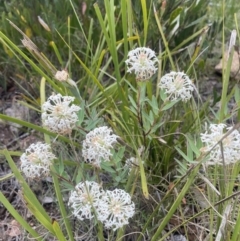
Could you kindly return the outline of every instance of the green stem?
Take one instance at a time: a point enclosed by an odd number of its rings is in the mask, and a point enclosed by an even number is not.
[[[195,177],[196,176],[199,169],[199,166],[202,164],[198,164],[192,171],[189,175],[188,179],[178,196],[174,203],[172,205],[169,211],[168,212],[167,216],[165,216],[156,232],[155,233],[152,238],[151,241],[154,241],[159,240],[159,236],[160,237],[163,230],[168,223],[174,213],[179,206],[182,200],[189,188],[192,184]]]
[[[159,30],[164,44],[169,58],[172,70],[174,71],[176,70],[172,57],[171,52],[168,46],[168,43],[166,39],[161,25],[159,19],[157,15],[157,12],[154,6],[154,13],[157,25]]]
[[[55,191],[57,198],[60,209],[61,215],[64,221],[65,226],[69,237],[69,240],[74,241],[73,233],[71,229],[70,221],[69,221],[68,217],[63,200],[62,194],[60,188],[58,177],[55,174],[56,172],[53,166],[52,168],[51,168],[54,174],[52,175]]]

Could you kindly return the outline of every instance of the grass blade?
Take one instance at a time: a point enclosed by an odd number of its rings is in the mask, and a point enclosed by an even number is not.
[[[0,201],[3,205],[14,218],[31,236],[36,240],[41,241],[43,240],[37,232],[29,225],[27,221],[25,221],[22,217],[14,208],[5,197],[2,193],[1,191],[0,194]]]

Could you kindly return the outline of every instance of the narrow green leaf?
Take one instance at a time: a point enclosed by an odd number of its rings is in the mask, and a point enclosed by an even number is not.
[[[41,241],[44,240],[40,237],[42,236],[36,232],[28,223],[28,222],[23,219],[21,215],[17,212],[7,199],[5,197],[0,190],[0,201],[3,205],[14,218],[35,240]]]
[[[237,104],[240,100],[240,91],[239,87],[236,87],[235,89],[234,96],[236,102]]]
[[[223,122],[224,119],[228,112],[228,110],[226,113],[227,107],[227,95],[229,83],[230,74],[231,70],[232,63],[234,51],[234,49],[232,46],[231,52],[230,50],[228,61],[227,59],[227,63],[226,70],[224,64],[224,60],[222,61],[223,65],[223,76],[222,74],[223,81],[223,85],[221,97],[221,100],[219,120],[220,123]]]
[[[173,11],[171,13],[169,19],[169,21],[171,25],[175,23],[176,18],[180,15],[183,9],[182,7],[179,7],[177,8]]]
[[[142,114],[144,122],[144,129],[146,130],[150,129],[152,122],[152,120],[149,114],[145,112],[147,111],[143,110],[142,109]]]
[[[42,210],[40,210],[36,207],[36,203],[34,199],[33,202],[31,198],[29,198],[29,194],[26,190],[25,192],[27,194],[23,195],[25,202],[26,200],[26,205],[27,207],[34,216],[42,225],[43,226],[50,232],[54,235],[56,235],[55,234],[50,221],[48,217],[47,219],[46,216],[43,212],[42,214]]]
[[[149,116],[149,120],[151,125],[153,125],[154,121],[154,116],[152,111],[150,109]]]
[[[46,79],[57,92],[63,94],[63,93],[62,89],[57,86],[52,80],[52,79],[47,76],[49,75],[47,75],[29,58],[22,52],[20,48],[19,48],[9,39],[0,31],[0,38],[2,38],[8,43],[11,48],[17,52],[36,70],[37,74],[38,72],[42,77],[43,75]]]
[[[190,36],[186,38],[178,45],[171,51],[173,55],[174,54],[178,51],[178,50],[184,46],[189,43],[198,36],[200,35],[210,27],[208,26],[206,26],[196,32],[194,33]]]
[[[160,224],[157,230],[153,236],[151,240],[152,241],[160,240],[159,239],[164,229],[180,204],[181,203],[183,198],[189,189],[199,169],[200,165],[199,163],[198,165],[193,168],[189,174],[189,175],[186,182],[181,191],[174,202],[171,206],[166,215]]]
[[[137,110],[137,106],[135,100],[131,97],[133,96],[128,96],[131,103],[133,107]]]
[[[146,177],[144,168],[142,160],[140,157],[138,157],[139,163],[138,162],[140,169],[141,182],[142,190],[143,194],[146,199],[149,199],[149,194],[148,190]]]
[[[200,154],[199,147],[197,146],[196,145],[192,139],[187,135],[185,136],[187,140],[189,145],[190,145],[191,150],[194,152],[197,157],[201,155]]]
[[[238,241],[240,237],[240,213],[238,209],[238,214],[236,222],[234,226],[233,227],[231,239],[231,241]]]
[[[3,150],[3,154],[4,154],[8,162],[10,167],[16,178],[19,182],[21,185],[23,189],[23,197],[24,195],[26,202],[27,200],[27,206],[28,204],[30,209],[36,213],[37,213],[41,216],[39,216],[40,220],[45,227],[52,233],[54,234],[54,232],[51,225],[51,219],[42,206],[39,202],[35,195],[30,188],[20,173],[17,167],[9,154],[8,150],[4,149],[6,150]]]
[[[125,107],[126,110],[130,110],[135,116],[137,116],[137,112],[135,108],[132,106],[129,107],[131,108]]]
[[[174,100],[176,101],[172,101],[168,102],[165,106],[162,106],[164,107],[160,110],[164,111],[169,109],[175,105],[178,101],[179,100]]]
[[[148,24],[147,9],[146,0],[141,0],[142,14],[143,21],[144,27],[143,25],[144,39],[143,46],[147,45],[146,44],[147,38]]]
[[[161,36],[165,47],[166,49],[167,55],[169,59],[171,66],[171,68],[174,72],[176,69],[174,62],[172,58],[172,54],[168,46],[168,43],[163,30],[163,26],[161,24],[158,16],[157,13],[155,6],[154,7],[154,13],[156,22]]]
[[[187,162],[191,163],[195,163],[191,158],[190,160],[189,156],[187,156],[183,151],[182,153],[182,149],[181,151],[178,147],[175,147],[175,148],[178,152]]]
[[[160,90],[160,97],[162,101],[165,101],[167,99],[167,95],[164,90]]]
[[[70,3],[74,12],[74,14],[78,22],[79,28],[80,28],[85,40],[90,51],[91,51],[91,48],[85,33],[83,27],[81,23],[81,21],[79,17],[79,15],[76,10],[76,8],[75,8],[73,3],[72,0],[69,0]]]
[[[148,100],[148,102],[152,108],[153,113],[156,115],[159,113],[158,103],[156,97],[153,95],[151,100]]]
[[[103,162],[101,164],[101,168],[106,171],[110,173],[111,173],[115,174],[117,172],[112,168],[110,168],[112,167],[107,164],[110,164],[111,166],[111,163]]]
[[[59,225],[58,222],[57,222],[54,220],[52,225],[57,237],[59,241],[67,241],[67,240],[64,236],[62,232],[62,230]]]
[[[63,65],[63,61],[60,53],[54,41],[51,41],[49,45],[53,48],[56,55],[61,66]]]
[[[55,138],[58,137],[58,139],[63,141],[67,143],[70,143],[76,146],[80,146],[79,143],[74,142],[70,141],[67,137],[63,136],[58,136],[58,135],[47,130],[41,127],[42,126],[35,125],[31,123],[18,119],[11,117],[6,115],[0,114],[0,119],[2,119],[11,122],[16,123],[29,128],[32,129],[33,129],[41,133],[44,133]]]
[[[164,122],[159,122],[155,124],[151,129],[151,130],[149,134],[155,133],[158,128],[164,124]]]
[[[122,30],[124,42],[124,59],[126,59],[128,54],[128,41],[127,36],[128,32],[127,19],[127,1],[125,0],[121,0],[121,5],[122,21]]]

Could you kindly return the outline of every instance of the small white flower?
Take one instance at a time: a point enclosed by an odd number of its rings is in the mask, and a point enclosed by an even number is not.
[[[73,102],[75,98],[70,96],[63,96],[60,94],[56,94],[58,95],[53,94],[53,95],[49,97],[47,101],[42,105],[42,109],[43,111],[42,116],[43,126],[47,128],[49,130],[56,133],[61,134],[70,134],[75,125],[78,120],[77,112],[80,110],[80,107],[73,104],[71,106],[71,102]]]
[[[63,71],[57,71],[54,77],[55,79],[61,82],[67,82],[69,78],[69,75],[67,71],[65,70],[61,70]]]
[[[159,88],[164,89],[166,94],[168,94],[168,98],[171,100],[176,100],[180,98],[181,100],[186,102],[187,101],[192,97],[192,92],[194,89],[192,81],[191,81],[187,75],[182,72],[177,72],[171,71],[171,72],[165,75],[160,79]]]
[[[154,51],[149,48],[144,47],[140,47],[130,51],[127,57],[129,58],[124,62],[126,63],[128,68],[127,72],[134,73],[135,73],[137,81],[142,81],[147,80],[151,78],[153,74],[155,74],[157,70],[156,64],[158,64],[158,59],[157,59]]]
[[[239,131],[235,130],[234,130],[222,140],[222,150],[221,147],[221,143],[217,144],[223,137],[226,133],[232,129],[234,127],[228,127],[224,124],[210,124],[209,129],[209,133],[207,130],[206,132],[201,134],[201,139],[204,146],[202,149],[205,153],[211,150],[209,160],[207,160],[206,164],[209,165],[217,165],[215,164],[223,165],[223,160],[222,153],[223,151],[224,159],[224,163],[227,165],[233,163],[234,163],[240,160],[240,135]],[[213,148],[215,144],[216,146],[217,147]]]
[[[105,202],[107,202],[107,206],[100,206],[100,204],[98,208],[100,212],[105,214],[105,219],[106,220],[102,219],[105,227],[109,229],[113,229],[114,231],[119,228],[120,228],[129,223],[128,220],[130,218],[134,215],[135,211],[135,205],[131,200],[131,196],[123,190],[119,189],[116,189],[112,191],[106,191],[105,194],[106,195]]]
[[[108,126],[104,126],[102,127],[96,128],[92,131],[91,131],[86,135],[86,139],[83,142],[82,156],[84,157],[85,162],[89,162],[93,165],[99,167],[100,167],[100,163],[103,161],[110,161],[110,156],[112,156],[111,149],[113,148],[113,144],[117,142],[118,135],[112,134],[112,129],[107,127]]]
[[[38,142],[35,144],[31,144],[21,156],[20,158],[21,162],[21,169],[27,178],[39,178],[48,176],[50,172],[50,167],[52,164],[54,159],[56,159],[55,155],[51,152],[51,150],[50,145]]]
[[[68,204],[73,209],[73,213],[78,219],[82,220],[87,219],[91,219],[97,215],[98,219],[101,220],[106,218],[106,214],[105,216],[103,211],[98,214],[98,208],[99,206],[104,207],[106,207],[107,203],[102,198],[103,195],[104,197],[104,192],[98,183],[97,183],[93,181],[86,181],[84,182],[80,182],[80,183],[76,185],[75,189],[76,190],[71,192]]]

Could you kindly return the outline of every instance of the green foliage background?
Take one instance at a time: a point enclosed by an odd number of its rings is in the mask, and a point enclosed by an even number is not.
[[[84,78],[88,81],[84,71],[79,66],[75,58],[72,58],[68,48],[59,36],[59,33],[64,40],[69,40],[72,48],[80,57],[86,60],[85,65],[91,60],[91,56],[86,56],[89,50],[85,39],[91,35],[91,52],[95,53],[101,37],[101,28],[96,18],[96,14],[93,7],[94,1],[83,1],[73,0],[72,3],[75,9],[77,15],[74,14],[71,4],[67,1],[63,0],[51,1],[46,0],[42,1],[25,0],[17,1],[12,0],[10,1],[1,1],[0,6],[2,14],[1,19],[0,28],[10,39],[21,47],[20,39],[21,35],[9,25],[7,18],[14,23],[28,35],[38,47],[40,51],[46,55],[58,69],[64,68],[69,60],[71,61],[71,73],[74,78]],[[153,3],[155,7],[157,15],[161,23],[170,51],[174,53],[176,59],[180,59],[182,66],[178,68],[186,69],[189,67],[184,65],[186,58],[190,58],[187,52],[176,53],[180,49],[197,42],[197,36],[189,41],[185,41],[199,30],[215,22],[209,23],[208,16],[208,2],[203,0],[197,1],[186,1],[174,0],[170,2],[166,0],[166,7],[164,1],[147,1],[147,12],[150,11],[148,32],[146,45],[158,52],[160,47],[164,55],[165,48],[152,13]],[[29,73],[29,67],[27,63],[23,63],[25,68],[14,58],[12,53],[4,47],[0,51],[1,85],[6,89],[6,82],[12,78],[18,81],[27,78],[33,78],[32,71]],[[139,35],[141,45],[144,44],[143,15],[141,8],[141,1],[132,1],[133,17],[133,32]],[[117,1],[115,13],[116,21],[116,40],[122,40],[123,34],[119,12],[121,8],[121,1]],[[63,61],[61,64],[56,57],[51,46],[52,40],[60,51]],[[45,31],[38,21],[38,15],[49,25],[51,32]],[[216,33],[211,31],[211,35],[208,35],[207,44],[211,41]],[[104,16],[104,3],[100,0],[99,6]],[[108,72],[112,72],[111,68],[108,68]],[[80,24],[76,17],[79,16]],[[82,11],[86,5],[86,11]],[[167,57],[165,60],[167,65],[168,65]],[[29,75],[26,74],[26,69]]]

